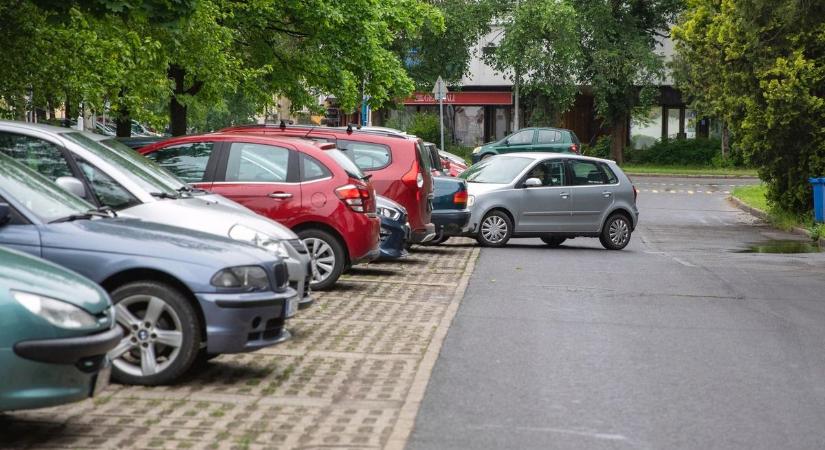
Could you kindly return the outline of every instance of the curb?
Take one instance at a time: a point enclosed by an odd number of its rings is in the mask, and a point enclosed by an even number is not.
[[[384,448],[386,450],[404,450],[415,424],[416,418],[425,394],[430,378],[451,324],[457,312],[480,254],[480,247],[475,247],[448,307],[434,332],[431,342],[422,358],[412,384],[408,392],[390,436]]]
[[[754,180],[758,180],[758,176],[742,175],[721,175],[699,174],[678,174],[668,173],[662,174],[629,172],[625,172],[626,176],[643,177],[674,178],[686,178],[709,179],[731,179]]]
[[[732,195],[727,198],[734,206],[756,217],[765,221],[769,221],[769,215],[764,211],[750,206],[746,204],[740,199]],[[799,227],[792,227],[790,231],[795,234],[805,236],[811,239],[811,235],[806,229]],[[821,248],[825,248],[825,238],[819,237],[818,243]]]

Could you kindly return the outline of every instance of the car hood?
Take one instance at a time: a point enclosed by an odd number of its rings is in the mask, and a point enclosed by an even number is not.
[[[0,300],[7,296],[9,290],[18,290],[45,296],[67,302],[82,308],[93,314],[97,314],[109,307],[111,303],[107,294],[98,285],[76,273],[57,265],[41,259],[14,251],[4,249],[0,249]]]
[[[139,256],[183,262],[218,269],[234,266],[265,263],[271,261],[273,257],[263,250],[247,244],[200,231],[182,228],[130,218],[120,217],[113,219],[82,220],[48,225],[41,235],[43,247]]]
[[[122,215],[141,219],[147,221],[200,231],[228,238],[230,229],[238,223],[280,240],[298,239],[297,235],[291,230],[279,223],[257,214],[245,207],[220,195],[204,195],[174,200],[162,200],[140,204],[122,211]]]
[[[469,182],[468,181],[467,186],[469,195],[478,196],[490,192],[508,188],[509,184],[478,183]]]

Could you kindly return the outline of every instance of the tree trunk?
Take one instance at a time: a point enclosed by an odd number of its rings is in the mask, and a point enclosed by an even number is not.
[[[68,127],[71,120],[76,117],[76,112],[74,108],[75,106],[71,97],[67,93],[66,95],[65,104],[64,119],[63,119],[65,127]]]
[[[115,119],[116,125],[116,137],[131,137],[132,127],[130,114],[128,109],[122,108]]]
[[[721,152],[723,159],[728,157],[729,151],[729,131],[726,123],[723,122],[722,128],[721,145]]]
[[[188,88],[185,87],[185,80],[186,70],[178,65],[174,64],[169,66],[167,76],[174,81],[174,94],[170,100],[170,131],[173,136],[178,136],[185,135],[187,131],[187,107],[178,101],[178,96],[187,94],[190,95],[195,95],[200,91],[203,86],[203,81],[196,81]]]
[[[614,120],[611,129],[611,158],[621,165],[624,162],[623,157],[626,141],[626,136],[627,132],[626,128],[627,124],[626,116],[622,115],[619,119]]]

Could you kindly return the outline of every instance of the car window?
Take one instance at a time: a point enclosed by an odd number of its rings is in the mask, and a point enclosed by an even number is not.
[[[559,142],[561,141],[561,134],[559,131],[551,130],[538,130],[538,144],[549,144]]]
[[[337,147],[351,157],[352,159],[361,170],[376,170],[388,166],[391,160],[391,155],[389,147],[385,145],[361,142],[342,140],[337,140]]]
[[[558,186],[566,186],[564,161],[560,160],[546,160],[541,162],[531,169],[526,178],[537,178],[542,182],[542,186],[547,186],[551,187]]]
[[[159,165],[155,161],[140,154],[116,139],[105,139],[98,142],[111,151],[111,153],[130,162],[135,168],[145,172],[153,178],[167,186],[171,190],[176,192],[186,185],[173,174]]]
[[[516,133],[508,138],[509,145],[531,144],[533,140],[534,134],[534,130],[525,130],[520,132]]]
[[[99,169],[88,162],[80,158],[75,158],[78,165],[92,187],[93,193],[101,204],[108,206],[116,210],[125,209],[142,203],[113,179]]]
[[[168,170],[189,184],[203,181],[207,165],[214,146],[213,142],[198,142],[169,146],[148,154],[147,156],[157,162],[162,167]]]
[[[444,170],[441,158],[437,148],[434,144],[425,144],[425,148],[430,153],[430,159],[431,167],[436,170],[440,171]]]
[[[425,173],[429,173],[432,168],[431,161],[431,156],[429,152],[420,140],[416,144],[417,154],[417,158],[419,163],[422,167],[422,169]]]
[[[327,155],[329,155],[347,174],[349,176],[356,179],[363,179],[365,176],[359,167],[354,163],[352,155],[344,152],[336,148],[334,149],[325,150]]]
[[[321,163],[314,158],[308,155],[301,153],[301,181],[309,181],[326,178],[331,176],[330,171]]]
[[[261,144],[235,142],[231,144],[227,166],[225,181],[260,182],[280,183],[287,182],[289,155],[289,150],[285,148]]]
[[[62,177],[69,177],[73,176],[71,169],[59,146],[50,142],[36,138],[12,133],[0,132],[0,151],[31,169],[52,180]]]
[[[607,182],[609,184],[614,184],[618,183],[618,179],[614,172],[612,170],[607,164],[601,163],[600,166],[604,172],[606,176]]]
[[[573,180],[573,185],[591,185],[608,184],[608,177],[602,169],[601,165],[591,161],[571,160],[570,165],[572,170]]]
[[[465,179],[471,183],[509,184],[534,160],[533,159],[513,156],[497,156],[486,159],[472,166],[461,174],[459,177]]]

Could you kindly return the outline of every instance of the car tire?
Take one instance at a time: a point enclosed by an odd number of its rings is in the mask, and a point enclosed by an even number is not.
[[[220,356],[220,354],[208,353],[206,348],[202,348],[196,357],[192,367],[196,369],[202,369],[207,367],[210,361]]]
[[[346,252],[340,241],[330,233],[319,229],[309,229],[298,232],[297,235],[306,245],[313,262],[313,272],[310,284],[311,289],[321,291],[328,289],[334,285],[345,269]]]
[[[486,214],[482,220],[476,238],[479,243],[483,246],[490,247],[504,247],[512,236],[513,228],[512,219],[504,212],[499,210],[495,210]]]
[[[541,240],[548,246],[552,248],[556,248],[560,246],[562,243],[566,241],[566,238],[562,237],[541,237]]]
[[[124,339],[109,354],[112,361],[112,380],[123,384],[140,385],[161,385],[173,383],[191,368],[199,352],[202,343],[201,320],[195,308],[185,295],[166,284],[148,281],[139,281],[123,285],[111,292],[117,322],[124,331]]]
[[[628,244],[631,237],[631,223],[627,216],[623,214],[613,214],[606,220],[599,238],[603,247],[609,250],[623,250]]]

